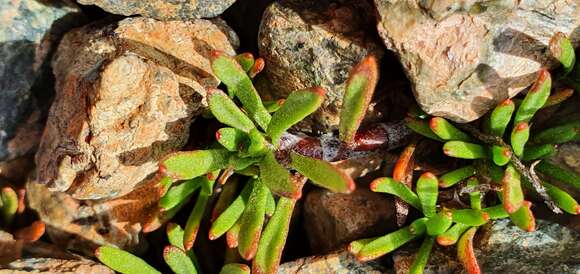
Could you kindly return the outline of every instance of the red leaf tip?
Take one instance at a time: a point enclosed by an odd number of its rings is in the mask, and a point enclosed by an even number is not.
[[[222,51],[218,50],[212,50],[210,54],[211,58],[215,59],[216,58],[217,58],[224,54]]]
[[[528,123],[526,122],[521,122],[519,123],[518,123],[516,127],[516,131],[520,131],[524,130],[528,128]]]
[[[324,97],[326,92],[322,87],[318,86],[314,87],[313,86],[312,91],[316,93],[321,97]]]

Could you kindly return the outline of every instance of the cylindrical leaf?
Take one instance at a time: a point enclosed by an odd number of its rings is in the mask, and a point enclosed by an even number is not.
[[[457,209],[452,211],[453,222],[467,225],[472,226],[480,226],[488,222],[490,218],[487,212],[481,210],[475,209]]]
[[[219,89],[211,89],[206,93],[208,93],[207,97],[210,109],[215,118],[222,123],[243,131],[248,132],[255,127],[253,123],[242,111],[235,103],[235,102]]]
[[[431,139],[438,141],[445,141],[442,139],[433,132],[430,127],[428,122],[426,121],[410,117],[406,117],[408,118],[405,118],[406,126],[416,133],[428,138]]]
[[[203,177],[199,177],[186,181],[179,185],[171,187],[167,193],[159,200],[159,205],[162,209],[167,210],[176,206],[184,200],[189,198],[195,190],[196,190],[201,186],[201,182],[203,179]]]
[[[527,122],[521,122],[517,124],[516,125],[512,131],[511,136],[511,144],[514,154],[519,157],[523,155],[524,151],[525,144],[526,144],[529,138],[530,129]]]
[[[402,183],[396,181],[391,178],[387,177],[382,177],[374,180],[370,185],[370,189],[375,192],[387,193],[398,197],[412,206],[420,210],[422,207],[419,198],[409,187]]]
[[[197,198],[195,205],[188,218],[186,224],[184,231],[183,244],[186,250],[188,250],[192,248],[195,241],[200,224],[205,211],[209,196],[200,193]]]
[[[471,165],[469,165],[452,171],[445,174],[440,177],[439,181],[439,185],[443,188],[445,188],[450,187],[467,178],[475,174],[475,168]]]
[[[140,258],[130,253],[112,246],[100,246],[95,252],[95,256],[104,264],[116,271],[125,274],[160,274],[160,272],[148,264]]]
[[[159,169],[161,173],[163,173],[176,180],[185,180],[194,178],[208,173],[212,171],[223,169],[228,165],[228,159],[232,153],[222,149],[211,149],[209,150],[205,150],[187,151],[174,153],[167,156],[160,161]]]
[[[504,209],[509,213],[513,213],[517,211],[521,207],[523,200],[523,192],[521,186],[521,182],[520,175],[513,166],[510,165],[506,168],[504,176],[502,180],[502,193]]]
[[[490,115],[489,125],[490,127],[490,134],[497,136],[503,136],[505,130],[511,119],[513,113],[515,109],[515,105],[511,99],[506,99],[499,104],[492,112]]]
[[[547,193],[550,197],[556,204],[560,208],[566,212],[570,214],[576,215],[580,214],[580,206],[577,202],[571,195],[559,188],[553,185],[546,183],[543,184],[546,189]]]
[[[290,166],[309,179],[315,184],[328,189],[334,192],[345,193],[351,193],[355,188],[355,184],[352,178],[342,170],[337,168],[325,161],[309,157],[303,156],[297,153],[291,152],[291,161]]]
[[[238,63],[242,67],[244,71],[248,72],[252,67],[254,64],[254,56],[250,53],[241,53],[243,54],[239,54],[234,57],[235,59]]]
[[[457,158],[470,159],[481,159],[486,157],[486,153],[484,147],[480,145],[461,141],[449,141],[444,144],[443,148],[443,152],[448,156]]]
[[[461,235],[468,229],[472,226],[459,223],[456,223],[451,226],[446,232],[437,236],[437,241],[439,245],[446,246],[454,245],[458,240]]]
[[[445,119],[440,117],[434,117],[430,119],[429,125],[432,131],[439,137],[444,140],[455,140],[468,142],[472,140],[470,136],[458,129],[450,123]]]
[[[482,208],[481,201],[481,192],[479,191],[474,191],[469,193],[470,201],[470,205],[472,209],[482,210],[480,209]],[[472,177],[468,179],[467,184],[468,187],[476,187],[480,184],[479,183],[478,179],[476,177]]]
[[[239,150],[247,141],[248,136],[244,131],[234,128],[230,127],[226,127],[218,130],[215,135],[217,141],[225,148],[229,151],[235,152]]]
[[[432,249],[435,239],[434,237],[425,237],[417,253],[409,270],[409,274],[422,274],[427,263],[429,258],[430,253]]]
[[[281,196],[298,199],[301,195],[301,190],[302,186],[295,181],[287,169],[278,163],[276,159],[273,151],[268,151],[259,164],[260,174],[263,183],[267,185],[271,192]]]
[[[563,32],[557,32],[551,37],[549,44],[549,48],[552,55],[562,64],[565,74],[569,73],[574,67],[576,59],[575,55],[574,48],[571,42],[566,36]]]
[[[492,159],[497,166],[503,166],[507,164],[510,160],[512,155],[512,152],[510,148],[501,146],[494,145],[491,147]]]
[[[515,224],[520,228],[526,231],[530,232],[535,231],[535,218],[531,210],[532,203],[528,201],[524,201],[521,206],[517,211],[512,214],[510,214],[510,218],[514,224]]]
[[[481,271],[477,262],[473,248],[473,240],[476,230],[477,232],[477,227],[472,227],[464,233],[461,237],[458,242],[457,249],[457,257],[469,274],[480,274]]]
[[[196,274],[197,270],[194,265],[192,261],[181,248],[176,247],[171,245],[165,247],[163,254],[164,260],[174,273],[179,274]]]
[[[509,215],[502,205],[498,205],[490,207],[488,207],[481,210],[485,212],[486,212],[491,220],[500,219],[509,217]]]
[[[532,139],[533,143],[538,144],[556,144],[568,142],[572,140],[579,134],[580,130],[580,121],[575,121],[567,123],[561,125],[544,130],[534,135]]]
[[[417,194],[421,203],[423,213],[426,217],[430,217],[436,214],[436,208],[438,193],[438,181],[436,176],[430,172],[426,172],[421,175],[417,182],[416,189]]]
[[[219,274],[250,274],[250,267],[244,264],[232,263],[224,265]]]
[[[538,78],[534,84],[530,89],[516,112],[514,120],[514,124],[516,125],[522,122],[529,123],[536,111],[538,110],[545,104],[548,97],[550,93],[551,85],[551,77],[549,71],[545,69],[541,69],[538,74]]]
[[[274,113],[268,126],[267,133],[271,138],[273,144],[277,147],[280,138],[285,131],[295,124],[301,121],[309,115],[316,111],[320,106],[324,100],[325,92],[321,87],[317,87],[309,89],[295,91],[290,94],[278,111]]]
[[[16,192],[10,187],[3,187],[0,194],[1,204],[2,224],[7,227],[10,226],[18,208],[18,197]]]
[[[367,109],[374,93],[375,87],[378,81],[379,73],[377,61],[375,56],[369,55],[353,68],[346,83],[346,89],[343,97],[343,101],[340,113],[339,131],[340,139],[346,143],[350,143],[354,141],[354,137],[367,111]]]
[[[232,228],[242,215],[246,207],[252,189],[253,183],[247,183],[241,193],[229,206],[223,213],[222,212],[213,223],[209,231],[209,239],[212,240],[216,239],[220,237],[225,233]]]
[[[451,212],[447,211],[442,211],[428,219],[425,225],[426,227],[427,234],[431,236],[436,236],[441,234],[448,230],[452,223],[452,216]]]
[[[241,219],[238,250],[243,259],[252,260],[256,253],[265,218],[265,213],[267,198],[270,192],[266,186],[258,179],[253,180],[253,187],[247,204]]]
[[[408,242],[422,235],[425,230],[425,220],[422,218],[414,221],[412,225],[415,228],[411,230],[411,226],[405,227],[381,237],[379,237],[366,245],[355,255],[359,261],[366,261],[375,259],[393,251]]]
[[[553,106],[559,104],[563,102],[569,98],[574,94],[574,89],[568,88],[564,88],[566,89],[559,90],[557,91],[553,94],[549,96],[546,102],[541,108],[545,108]]]
[[[525,161],[531,161],[548,157],[555,155],[557,151],[556,150],[556,145],[552,144],[542,144],[544,145],[531,146],[525,147],[523,157],[522,155],[522,160]]]

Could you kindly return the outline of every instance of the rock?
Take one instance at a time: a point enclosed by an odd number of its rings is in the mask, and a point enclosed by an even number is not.
[[[556,61],[548,55],[547,45],[553,33],[560,31],[570,36],[575,45],[580,45],[580,3],[576,1],[556,0],[526,1],[427,1],[405,0],[400,1],[374,0],[379,16],[378,30],[387,47],[397,53],[412,84],[417,101],[425,111],[432,115],[442,116],[457,122],[467,122],[477,119],[502,100],[515,95],[530,85],[536,79],[538,69],[542,67],[554,68]]]
[[[371,27],[374,17],[366,15],[374,13],[370,4],[366,1],[349,0],[345,1],[302,1],[298,0],[286,1],[282,0],[275,2],[267,8],[263,16],[260,28],[258,43],[260,55],[266,60],[265,74],[271,95],[274,99],[288,96],[292,91],[318,85],[323,87],[326,91],[326,97],[321,108],[314,116],[315,124],[323,129],[334,128],[338,123],[338,116],[347,77],[352,67],[368,54],[374,54],[380,58],[383,54],[383,48],[372,35]]]
[[[108,12],[127,16],[136,15],[140,15],[161,20],[172,20],[181,19],[185,20],[199,18],[210,18],[218,16],[237,0],[146,0],[78,0],[79,3],[85,5],[96,5]]]
[[[476,236],[476,245],[475,251],[477,259],[483,273],[569,273],[580,273],[580,234],[557,224],[542,220],[537,220],[536,232],[526,232],[513,225],[509,219],[503,219],[494,222],[486,232],[478,231],[480,235]],[[424,273],[428,274],[433,273],[467,273],[456,259],[454,248],[439,248],[432,252],[427,268]],[[407,250],[396,251],[394,258],[396,273],[408,273],[409,267],[412,263],[416,250]],[[477,241],[480,237],[483,233],[483,242]]]
[[[353,240],[367,237],[383,235],[394,228],[394,223],[392,219],[394,215],[393,199],[379,193],[375,193],[365,188],[360,187],[350,194],[342,194],[329,192],[325,190],[319,189],[314,190],[308,193],[305,199],[304,210],[305,220],[309,220],[304,223],[305,229],[307,233],[312,250],[316,253],[324,253],[344,246]]]
[[[565,168],[578,174],[580,174],[580,144],[576,143],[567,143],[559,146],[558,153],[551,159],[557,163],[564,168]]]
[[[83,23],[83,16],[77,6],[67,1],[55,0],[48,4],[33,0],[0,1],[0,161],[14,158],[34,151],[38,145],[42,131],[44,111],[53,92],[49,81],[50,69],[48,62],[62,34],[69,29]]]
[[[30,180],[27,184],[27,197],[29,207],[37,212],[40,218],[46,225],[46,231],[52,242],[63,248],[77,251],[88,256],[93,256],[93,252],[98,246],[106,244],[114,245],[127,250],[138,253],[144,251],[147,245],[141,235],[142,227],[158,210],[159,193],[154,186],[154,182],[150,182],[138,188],[129,194],[118,198],[100,202],[77,200],[65,193],[51,192],[48,188]]]
[[[47,184],[52,191],[66,191],[77,199],[98,199],[118,197],[131,191],[135,186],[147,182],[157,170],[158,159],[183,147],[188,138],[189,126],[193,118],[205,109],[202,99],[206,88],[218,86],[219,82],[212,74],[208,57],[212,50],[220,50],[233,55],[238,37],[220,20],[209,20],[175,21],[163,22],[145,18],[130,18],[117,22],[98,22],[75,30],[65,35],[54,58],[53,65],[56,82],[56,98],[51,108],[47,123],[36,158],[38,183]]]
[[[303,258],[294,261],[281,264],[278,270],[277,274],[307,274],[330,273],[341,273],[345,274],[366,273],[370,274],[373,273],[389,273],[378,261],[360,262],[354,257],[345,251],[343,252],[330,254],[322,256],[315,256]]]
[[[0,270],[0,274],[9,274],[32,273],[57,273],[80,274],[111,274],[116,273],[104,265],[86,259],[80,258],[72,260],[48,258],[29,258],[15,261],[7,265],[7,269]]]

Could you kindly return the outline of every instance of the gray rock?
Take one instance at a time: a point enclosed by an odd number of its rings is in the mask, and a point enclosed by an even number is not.
[[[218,16],[237,0],[146,0],[78,0],[79,3],[85,5],[96,5],[105,10],[111,13],[128,16],[135,15],[140,15],[161,20],[189,19],[202,18],[210,18]]]
[[[563,273],[580,273],[580,234],[557,224],[542,220],[537,220],[536,232],[526,232],[513,225],[509,219],[503,219],[494,222],[485,232],[479,231],[476,237],[475,253],[479,264],[483,273],[527,273],[532,274]],[[425,273],[466,273],[461,264],[457,261],[455,248],[440,248],[432,253]],[[395,253],[394,257],[396,273],[408,273],[408,268],[411,264],[416,250],[402,250]],[[476,241],[481,238],[485,239],[484,242]]]
[[[392,221],[394,214],[393,200],[385,195],[372,192],[367,189],[360,187],[350,194],[331,193],[325,190],[319,189],[309,192],[305,198],[304,211],[306,221],[304,224],[313,252],[318,253],[324,253],[344,246],[351,241],[362,238],[382,235],[394,228],[394,222]]]
[[[77,6],[66,1],[53,1],[49,3],[33,0],[18,0],[16,1],[0,1],[0,56],[0,161],[14,158],[27,153],[31,153],[37,147],[43,127],[44,110],[48,104],[53,91],[52,84],[49,80],[50,70],[48,64],[57,42],[65,31],[83,22],[83,17]]]
[[[260,55],[266,60],[265,74],[268,80],[265,86],[269,86],[270,94],[274,99],[288,96],[292,91],[318,85],[323,87],[326,91],[326,97],[321,108],[314,116],[316,122],[322,129],[335,127],[338,123],[338,116],[344,90],[345,82],[352,67],[364,57],[371,53],[380,58],[383,54],[383,49],[370,30],[373,20],[373,11],[371,5],[366,1],[302,1],[294,0],[292,1],[278,1],[269,6],[263,16],[260,28],[258,43]]]
[[[277,274],[308,274],[331,273],[351,274],[364,273],[372,274],[387,273],[391,273],[386,269],[377,261],[371,261],[363,263],[357,261],[356,258],[346,252],[335,253],[322,256],[315,256],[303,258],[280,265]]]
[[[35,273],[41,273],[82,274],[111,274],[116,273],[104,265],[83,258],[71,259],[39,258],[29,258],[25,259],[21,259],[13,262],[7,265],[6,269],[0,270],[0,274],[12,274]]]
[[[118,197],[128,193],[138,185],[147,183],[158,170],[158,160],[168,154],[181,149],[187,141],[192,120],[205,109],[204,96],[207,88],[218,86],[219,80],[212,74],[209,58],[212,50],[221,50],[233,56],[238,42],[234,32],[221,20],[158,21],[150,18],[135,17],[116,22],[96,22],[67,33],[60,44],[53,62],[53,68],[56,80],[56,95],[36,157],[38,182],[47,184],[52,191],[67,191],[77,199],[100,199]]]
[[[423,109],[430,114],[445,117],[458,122],[467,122],[477,119],[500,101],[515,95],[530,85],[535,79],[539,68],[544,67],[553,68],[557,62],[547,54],[547,45],[553,33],[560,31],[570,36],[575,45],[580,45],[580,2],[563,0],[487,1],[463,1],[455,0],[433,1],[403,0],[399,1],[374,0],[380,17],[378,30],[387,47],[397,53],[413,86],[415,97]]]

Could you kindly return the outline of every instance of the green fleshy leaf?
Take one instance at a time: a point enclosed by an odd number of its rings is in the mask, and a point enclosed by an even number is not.
[[[249,260],[253,259],[256,254],[265,218],[265,213],[267,198],[270,192],[266,186],[266,185],[256,178],[253,183],[252,193],[251,193],[247,204],[241,219],[238,250],[243,259]]]
[[[409,269],[409,274],[420,274],[424,273],[424,270],[429,258],[430,253],[432,249],[435,239],[434,237],[425,237],[414,259],[412,264]]]
[[[554,57],[561,63],[565,74],[570,73],[573,69],[576,61],[575,52],[574,48],[570,40],[567,38],[565,34],[561,32],[557,32],[551,37],[549,44],[549,48],[552,55]]]
[[[418,104],[414,103],[413,102],[409,108],[407,115],[410,117],[421,119],[425,119],[429,117],[429,115],[420,108]]]
[[[214,206],[211,215],[211,221],[214,222],[218,217],[220,215],[233,203],[238,194],[238,187],[240,183],[240,178],[242,177],[237,176],[233,176],[223,185],[217,201]]]
[[[291,198],[299,198],[301,195],[301,186],[294,181],[291,175],[287,169],[280,165],[276,159],[273,151],[271,151],[266,154],[262,160],[259,165],[260,171],[260,176],[264,182],[272,192],[280,196]]]
[[[421,236],[425,233],[425,219],[421,218],[413,222],[413,224],[378,238],[363,246],[356,255],[356,256],[359,261],[366,261],[375,259],[393,251],[408,242]]]
[[[241,170],[245,170],[252,167],[255,164],[259,163],[262,159],[263,158],[259,156],[255,157],[242,157],[239,155],[232,155],[229,159],[228,163],[230,167],[231,167],[235,170],[237,174],[239,174],[247,176],[249,176],[242,173]]]
[[[501,166],[503,166],[510,162],[511,156],[512,156],[512,152],[510,148],[501,146],[493,145],[491,148],[492,159],[496,165]]]
[[[248,155],[253,155],[258,156],[264,154],[267,150],[267,142],[263,135],[255,128],[249,131],[250,144],[247,150]]]
[[[346,83],[346,89],[343,97],[343,101],[340,113],[339,132],[340,139],[346,143],[353,143],[355,135],[366,113],[374,92],[378,80],[379,72],[376,58],[372,54],[361,61],[351,72],[349,78]]]
[[[509,213],[513,213],[519,209],[522,205],[523,199],[523,192],[521,186],[521,182],[520,175],[511,164],[507,166],[504,176],[502,180],[502,193],[504,209]]]
[[[430,119],[429,125],[432,131],[439,137],[444,140],[455,140],[468,142],[472,140],[470,136],[458,129],[450,123],[445,119],[440,117],[434,117]]]
[[[580,121],[575,121],[547,129],[544,130],[534,135],[531,141],[536,144],[556,144],[565,143],[574,140],[580,131]]]
[[[265,101],[264,104],[265,107],[269,113],[273,113],[279,110],[284,103],[285,101],[285,99],[279,99],[281,100],[271,101]]]
[[[536,167],[536,171],[555,179],[563,183],[568,184],[577,189],[580,190],[580,176],[574,172],[563,168],[548,161],[543,160]]]
[[[167,210],[176,206],[183,201],[187,199],[192,195],[194,191],[201,187],[201,183],[204,177],[198,177],[191,180],[186,181],[179,185],[171,187],[171,189],[159,200],[159,205],[162,209]]]
[[[171,245],[165,247],[163,254],[164,260],[174,273],[179,274],[196,274],[197,270],[194,265],[192,261],[182,249]]]
[[[553,94],[549,96],[546,102],[542,107],[543,108],[547,108],[561,103],[565,101],[571,97],[574,93],[574,89],[568,88],[557,91]]]
[[[387,177],[382,177],[374,180],[370,185],[370,189],[374,192],[378,192],[391,194],[396,196],[415,208],[421,210],[422,208],[421,203],[418,196],[406,185],[391,178]]]
[[[470,201],[470,205],[472,209],[474,209],[481,210],[482,208],[481,197],[482,199],[480,191],[474,191],[469,193]],[[479,181],[476,177],[472,177],[468,179],[467,184],[468,187],[475,187],[479,185]]]
[[[170,188],[174,182],[170,177],[166,176],[165,176],[161,178],[158,183],[158,186],[160,190],[160,196],[164,196]]]
[[[213,223],[209,231],[209,239],[212,240],[216,239],[220,237],[235,225],[242,215],[245,209],[249,199],[250,194],[252,190],[253,183],[250,180],[244,187],[240,195],[225,209]]]
[[[439,181],[439,185],[443,188],[445,188],[450,187],[471,176],[475,174],[475,168],[471,165],[469,165],[452,171],[445,174],[440,177]]]
[[[506,212],[503,206],[504,205],[498,205],[494,206],[482,209],[482,211],[486,212],[491,220],[500,219],[509,217],[509,213]]]
[[[553,185],[544,182],[543,185],[545,188],[547,193],[550,197],[556,204],[560,208],[569,214],[576,215],[580,214],[580,206],[576,200],[569,194],[563,190]]]
[[[241,147],[243,147],[248,140],[248,135],[244,132],[235,128],[228,127],[219,129],[216,133],[216,140],[225,148],[229,151],[236,152],[234,151],[239,151]]]
[[[437,236],[437,241],[439,245],[446,246],[454,245],[458,240],[461,235],[468,229],[472,226],[459,223],[455,223],[445,232],[444,233]]]
[[[481,159],[486,158],[486,152],[484,147],[480,145],[461,141],[449,141],[444,144],[443,148],[443,152],[448,156],[457,158],[468,159]]]
[[[190,250],[192,248],[198,233],[199,227],[206,208],[209,197],[208,195],[204,195],[200,193],[197,198],[195,205],[188,218],[186,224],[184,231],[183,244],[186,250]]]
[[[268,194],[266,205],[266,216],[270,217],[274,214],[276,207],[276,202],[274,197],[271,192],[269,196]]]
[[[238,247],[239,239],[239,233],[242,221],[241,218],[227,231],[226,236],[226,241],[228,248],[236,248]]]
[[[216,89],[212,89],[208,91],[207,97],[210,109],[215,118],[220,122],[245,132],[249,132],[252,128],[256,128],[254,124],[242,111],[235,103],[232,99],[227,96],[223,91]]]
[[[248,74],[244,70],[236,61],[236,60],[219,52],[214,52],[212,55],[212,69],[215,75],[227,86],[228,90],[233,90],[233,94],[240,100],[244,108],[249,114],[253,121],[265,131],[269,122],[270,122],[271,116],[265,108],[258,93],[254,87]]]
[[[423,213],[426,217],[430,217],[436,214],[436,208],[438,193],[438,181],[436,176],[430,172],[426,172],[421,175],[417,182],[416,189],[417,194],[421,203]]]
[[[220,149],[211,149],[209,150],[202,150],[178,152],[169,155],[160,161],[160,171],[170,177],[176,180],[188,180],[208,173],[215,170],[219,170],[225,168],[228,163],[228,159],[232,154],[226,150]]]
[[[529,135],[530,129],[527,123],[525,122],[521,122],[516,125],[512,131],[511,136],[511,144],[514,154],[519,157],[523,155],[524,151],[525,144],[526,144],[529,138]]]
[[[272,143],[276,146],[278,146],[280,138],[285,131],[295,124],[299,122],[317,110],[321,105],[324,99],[325,91],[319,87],[292,92],[278,111],[274,113],[267,129],[267,134],[271,137]]]
[[[250,269],[247,265],[243,264],[235,263],[231,263],[223,266],[223,267],[219,273],[220,274],[250,274]]]
[[[469,273],[481,273],[479,266],[477,262],[473,248],[473,238],[478,227],[472,227],[465,232],[460,238],[457,245],[457,256],[459,260],[467,271]]]
[[[334,192],[343,193],[351,193],[355,188],[355,184],[352,178],[340,169],[335,167],[328,162],[309,157],[303,156],[297,153],[291,152],[291,161],[290,166],[311,180],[316,185],[330,190]]]
[[[1,212],[3,224],[9,227],[13,220],[18,208],[18,196],[16,192],[10,187],[3,187],[0,194],[1,204],[0,212]]]
[[[112,246],[101,246],[95,251],[95,255],[99,260],[101,262],[110,268],[118,272],[125,274],[160,274],[160,272],[148,264],[140,258],[130,253]]]
[[[351,254],[356,255],[357,255],[364,246],[369,243],[379,238],[380,237],[373,237],[369,238],[366,238],[353,241],[348,245],[348,250]]]
[[[431,129],[428,122],[423,120],[416,119],[416,118],[407,117],[405,118],[406,126],[409,128],[414,132],[430,139],[438,141],[443,142],[444,140],[438,137]]]
[[[495,136],[503,136],[506,128],[510,121],[512,116],[515,109],[515,104],[511,99],[507,99],[502,102],[491,112],[489,121],[490,121],[489,125],[490,129],[489,133]]]
[[[476,209],[457,209],[452,211],[452,216],[453,222],[467,225],[472,226],[481,226],[489,221],[489,215],[484,211]]]
[[[557,145],[551,144],[542,144],[544,145],[530,146],[529,146],[524,149],[524,153],[521,159],[524,161],[531,161],[539,159],[541,159],[553,156],[557,153],[556,146]]]
[[[255,60],[253,55],[250,53],[241,53],[243,54],[239,54],[234,57],[235,59],[242,68],[243,70],[247,72],[251,69],[254,64]]]
[[[530,232],[535,231],[535,218],[531,210],[531,202],[527,201],[524,201],[521,207],[517,211],[512,214],[510,214],[510,218],[514,224],[523,230]]]
[[[275,212],[272,216],[262,234],[259,244],[258,250],[252,267],[256,273],[276,273],[279,265],[282,253],[286,240],[291,219],[296,200],[281,197],[275,210]]]
[[[452,217],[450,212],[446,211],[442,211],[428,219],[425,225],[426,227],[427,234],[431,236],[436,236],[442,234],[446,231],[448,230],[452,223]]]
[[[514,124],[516,125],[522,122],[530,122],[534,114],[545,104],[550,93],[551,85],[551,78],[550,73],[546,69],[542,69],[539,73],[536,81],[532,87],[531,87],[526,96],[518,108],[516,112],[514,120]]]

